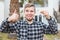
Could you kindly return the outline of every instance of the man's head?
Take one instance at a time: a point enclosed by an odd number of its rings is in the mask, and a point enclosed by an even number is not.
[[[33,19],[35,12],[35,6],[34,5],[29,3],[30,4],[26,4],[24,8],[25,18],[29,21],[33,20]]]

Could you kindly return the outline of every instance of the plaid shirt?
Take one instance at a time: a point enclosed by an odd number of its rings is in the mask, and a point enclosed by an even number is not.
[[[49,25],[48,26],[41,22],[32,21],[34,22],[32,24],[28,24],[27,21],[19,21],[14,24],[9,24],[10,27],[15,27],[13,28],[17,30],[15,30],[17,34],[17,39],[20,40],[43,40],[43,36],[45,32],[46,33],[52,34],[51,33],[53,34],[57,33],[57,25],[54,18],[52,18],[48,20]],[[8,23],[7,20],[6,22]]]
[[[0,32],[8,33],[12,33],[16,32],[14,27],[10,27],[9,25],[14,23],[10,23],[6,20],[9,18],[6,19],[1,23],[0,28]]]

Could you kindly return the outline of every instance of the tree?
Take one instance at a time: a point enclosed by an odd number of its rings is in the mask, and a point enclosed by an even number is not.
[[[16,8],[18,15],[19,13],[19,0],[10,0],[10,10],[9,8],[10,12],[10,15],[12,15],[12,14]]]

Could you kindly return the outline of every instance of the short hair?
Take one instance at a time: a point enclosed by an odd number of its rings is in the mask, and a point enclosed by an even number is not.
[[[34,7],[34,9],[36,12],[35,5],[31,3],[29,3],[25,5],[24,9],[28,7]]]
[[[35,5],[31,3],[27,3],[29,4],[26,4],[24,8],[31,7],[35,7]]]

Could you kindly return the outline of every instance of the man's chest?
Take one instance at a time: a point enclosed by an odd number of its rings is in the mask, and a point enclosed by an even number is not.
[[[43,33],[43,27],[40,25],[30,25],[22,24],[24,25],[20,25],[19,30],[20,35],[39,35]]]
[[[35,39],[33,40],[38,39],[40,40],[40,37],[42,40],[43,36],[43,29],[42,25],[32,24],[30,25],[26,24],[22,24],[19,26],[18,35],[19,33],[19,38],[24,39],[28,39],[32,40]]]

